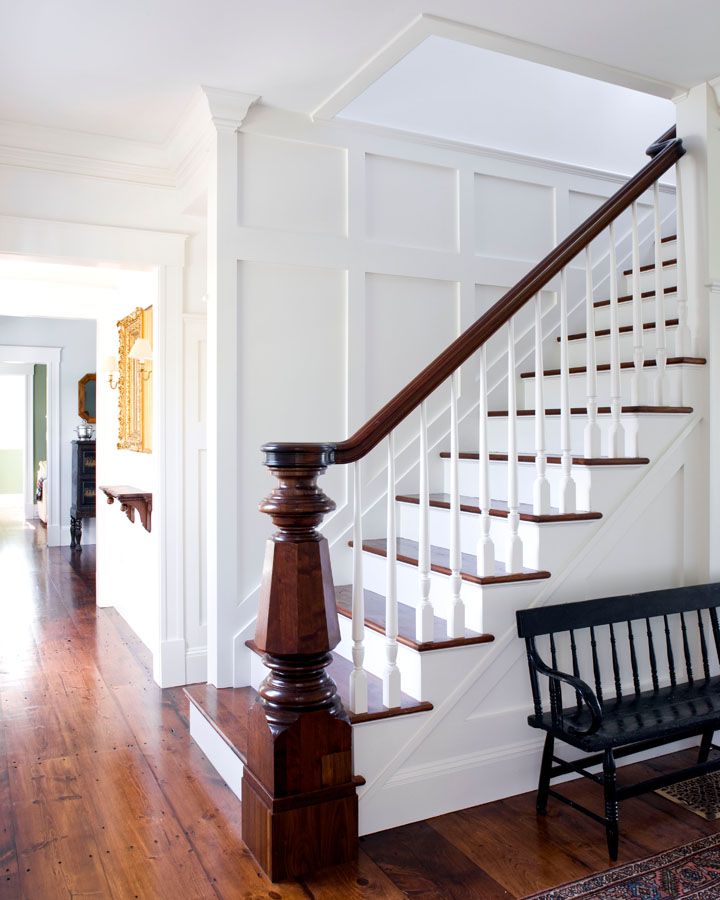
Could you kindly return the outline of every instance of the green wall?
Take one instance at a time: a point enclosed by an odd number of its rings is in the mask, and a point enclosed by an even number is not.
[[[23,452],[21,448],[16,449],[0,449],[0,494],[23,494]]]
[[[33,484],[36,480],[39,460],[47,460],[47,424],[46,420],[47,404],[47,365],[38,363],[34,368],[33,391],[33,457],[34,461],[33,472]]]

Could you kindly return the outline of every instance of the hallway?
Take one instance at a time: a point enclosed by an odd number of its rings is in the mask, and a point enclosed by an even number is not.
[[[514,897],[608,867],[604,841],[597,825],[554,803],[546,819],[535,818],[533,794],[526,794],[362,838],[359,863],[330,870],[303,884],[270,885],[241,843],[240,804],[192,742],[187,729],[187,705],[181,688],[162,691],[152,682],[149,654],[114,610],[96,610],[94,594],[95,547],[89,545],[78,555],[65,548],[46,548],[43,527],[6,514],[0,520],[0,568],[3,621],[0,644],[0,900],[52,900],[80,895],[102,898],[222,898],[343,900],[364,897],[484,898]],[[718,827],[652,794],[624,804],[620,864],[714,833]],[[591,786],[575,782],[566,793],[593,807],[598,799]],[[671,757],[632,767],[635,776],[641,768],[666,768]]]

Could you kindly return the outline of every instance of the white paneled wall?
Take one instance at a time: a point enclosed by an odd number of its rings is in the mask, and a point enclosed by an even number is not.
[[[265,541],[272,524],[257,512],[257,503],[271,488],[262,466],[259,445],[270,440],[339,441],[358,427],[546,253],[586,215],[617,189],[624,178],[563,165],[476,151],[471,147],[334,122],[314,122],[284,111],[256,106],[248,114],[237,137],[237,154],[223,154],[218,179],[237,193],[236,230],[214,238],[209,249],[221,263],[237,265],[237,341],[226,371],[238,370],[239,459],[222,479],[236,495],[239,528],[238,597],[218,597],[218,629],[228,642],[219,653],[233,655],[234,683],[243,684],[247,670],[243,640],[251,634]],[[344,548],[352,518],[347,504],[349,472],[340,467],[323,478],[323,487],[339,506],[325,528],[330,541]],[[385,453],[382,447],[364,462],[367,506],[374,509],[384,490]],[[477,373],[466,370],[458,382],[461,443],[464,418],[477,401]],[[399,479],[407,472],[402,449],[417,438],[417,428],[397,431]],[[525,365],[534,350],[518,319],[518,367]],[[585,273],[578,267],[569,276],[569,306],[578,303]],[[431,465],[441,436],[432,424],[440,411],[428,403]],[[496,370],[492,345],[487,353],[490,388],[506,375]],[[350,581],[347,558],[334,559],[336,582]],[[552,307],[556,297],[551,289],[543,301]]]

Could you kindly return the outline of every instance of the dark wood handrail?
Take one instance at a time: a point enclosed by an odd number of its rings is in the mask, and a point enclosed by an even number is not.
[[[605,229],[686,153],[673,125],[645,151],[652,159],[584,222],[559,244],[539,263],[358,430],[346,440],[336,444],[310,445],[294,444],[267,444],[263,447],[268,465],[281,457],[288,462],[294,457],[297,465],[306,451],[321,449],[326,463],[347,464],[363,458],[463,364]]]

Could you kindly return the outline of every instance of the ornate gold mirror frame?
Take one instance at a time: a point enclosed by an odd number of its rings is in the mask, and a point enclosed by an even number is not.
[[[145,310],[139,307],[118,322],[119,340],[119,388],[118,392],[119,412],[119,424],[118,449],[126,449],[138,452],[152,452],[151,391],[152,370],[145,374],[139,362],[128,355],[137,339],[144,337],[152,344],[152,307]]]

